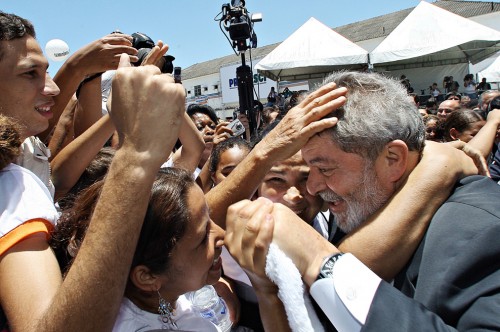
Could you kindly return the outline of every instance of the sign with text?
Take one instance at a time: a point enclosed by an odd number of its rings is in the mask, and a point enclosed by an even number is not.
[[[220,73],[222,93],[222,102],[225,104],[234,104],[239,102],[238,91],[238,81],[236,77],[236,68],[240,66],[242,62],[235,64],[220,68]],[[256,69],[252,67],[253,75],[254,91],[260,91],[260,98],[265,99],[269,93],[272,87],[277,87],[276,81],[274,81],[259,74],[258,74]],[[254,67],[260,59],[256,60],[253,60]],[[250,65],[250,61],[245,64]],[[257,99],[257,97],[253,96]]]

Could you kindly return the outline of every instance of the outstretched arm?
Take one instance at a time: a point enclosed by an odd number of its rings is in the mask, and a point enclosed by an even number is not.
[[[115,128],[108,114],[98,121],[61,151],[51,163],[52,171],[52,178],[55,188],[55,201],[64,196],[76,183],[86,168],[95,157],[100,150],[113,133]]]
[[[207,193],[206,198],[211,211],[211,218],[220,226],[225,229],[225,220],[227,209],[230,205],[244,199],[249,199],[271,167],[279,160],[283,160],[295,154],[307,141],[311,137],[317,133],[336,124],[337,118],[322,118],[343,104],[346,100],[344,96],[348,90],[344,88],[338,88],[333,84],[328,84],[307,96],[299,105],[289,111],[277,126],[258,144],[252,150],[249,154],[231,173],[227,178]]]
[[[43,238],[36,243],[20,242],[0,261],[1,277],[13,275],[3,267],[10,254],[23,255],[24,259],[10,260],[16,264],[24,265],[11,270],[21,272],[14,278],[10,277],[8,286],[0,282],[0,302],[8,305],[7,318],[13,331],[84,331],[111,330],[120,306],[131,262],[146,210],[152,184],[164,157],[165,148],[172,148],[178,135],[178,130],[184,109],[185,93],[181,86],[173,83],[173,78],[161,74],[158,68],[150,66],[138,68],[119,68],[113,84],[113,119],[120,137],[121,148],[116,152],[84,240],[74,262],[62,284],[58,288],[61,278],[56,259]],[[123,54],[121,58],[122,66],[130,65],[128,56]],[[139,97],[144,93],[151,97],[146,99]],[[37,294],[32,301],[28,294]],[[79,308],[75,312],[67,308]]]
[[[402,188],[387,202],[385,206],[367,220],[362,227],[347,236],[337,249],[290,210],[279,204],[274,205],[273,214],[275,223],[273,240],[294,262],[303,276],[305,282],[310,285],[316,278],[324,258],[330,254],[340,251],[352,253],[366,265],[381,277],[389,280],[393,278],[407,262],[416,248],[426,230],[427,226],[435,212],[448,196],[456,180],[466,175],[475,174],[477,170],[472,160],[458,150],[442,144],[429,142],[421,162],[413,171]],[[245,223],[235,224],[239,219],[238,204],[229,207],[227,219],[233,226],[228,228],[226,236],[230,239],[230,232],[244,231]]]
[[[258,298],[259,310],[265,331],[290,331],[290,329],[283,304],[278,297],[278,289],[276,285],[269,280],[265,273],[266,260],[268,251],[272,238],[274,223],[271,213],[273,208],[272,202],[266,199],[260,198],[250,205],[248,200],[239,202],[232,207],[233,211],[238,211],[238,216],[233,216],[236,221],[237,218],[240,223],[228,222],[225,242],[232,256],[236,258],[241,266],[247,274],[250,280]],[[240,227],[243,223],[244,226],[235,231],[235,227]]]
[[[472,139],[472,140],[467,143],[476,149],[480,150],[483,157],[487,159],[493,148],[497,134],[498,127],[500,126],[500,109],[494,109],[488,114],[486,123]]]
[[[53,117],[49,121],[49,128],[38,136],[44,141],[57,123],[61,114],[71,97],[76,91],[80,83],[87,77],[94,74],[117,68],[120,58],[120,54],[125,53],[130,55],[133,61],[137,61],[137,50],[131,46],[132,37],[121,34],[110,34],[99,39],[91,43],[76,51],[71,57],[66,60],[53,79],[60,89],[60,94],[54,98],[55,104],[52,109]]]
[[[201,134],[197,129],[190,117],[185,112],[179,133],[179,139],[183,146],[173,154],[173,163],[175,167],[183,168],[193,173],[200,161],[202,153],[205,147],[205,143]]]

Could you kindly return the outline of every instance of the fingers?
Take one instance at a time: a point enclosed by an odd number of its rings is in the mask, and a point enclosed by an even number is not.
[[[489,171],[487,163],[485,159],[482,155],[479,150],[475,149],[471,146],[465,143],[462,147],[462,151],[470,157],[474,162],[474,163],[478,170],[478,174],[486,176],[491,177]]]
[[[302,102],[306,102],[303,107],[307,111],[307,115],[308,115],[315,119],[321,118],[343,105],[346,101],[347,88],[342,87],[337,89],[331,90],[327,90],[327,89],[320,91],[324,93],[319,95],[315,93],[312,94],[314,98],[307,98]]]
[[[141,64],[142,65],[157,65],[160,60],[165,54],[168,51],[169,47],[168,45],[163,45],[163,41],[158,41],[159,45],[157,45],[151,49],[150,53],[148,54]]]
[[[120,58],[118,68],[131,67],[130,57],[127,54],[123,53],[120,56]]]
[[[231,254],[247,272],[256,276],[260,279],[265,279],[265,266],[268,249],[272,239],[274,227],[272,215],[273,203],[269,200],[264,198],[260,198],[252,202],[246,201],[242,204],[237,203],[237,206],[231,206],[227,216],[232,215],[232,220],[227,222],[227,231],[230,235],[226,244]]]
[[[260,222],[259,227],[260,228],[254,241],[254,255],[253,253],[254,261],[254,266],[258,268],[261,272],[265,270],[267,255],[271,243],[273,238],[274,224],[274,220],[271,214],[266,214]],[[245,244],[247,239],[244,237],[242,242]]]
[[[114,33],[116,34],[111,34],[107,35],[101,39],[104,42],[109,44],[118,45],[123,45],[132,46],[133,37],[129,35],[123,34],[118,34]]]

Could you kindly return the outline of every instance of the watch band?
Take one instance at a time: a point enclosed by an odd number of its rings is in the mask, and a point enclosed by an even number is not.
[[[325,278],[333,278],[333,267],[340,257],[345,253],[339,252],[326,257],[321,266],[318,276],[316,280],[319,280]]]

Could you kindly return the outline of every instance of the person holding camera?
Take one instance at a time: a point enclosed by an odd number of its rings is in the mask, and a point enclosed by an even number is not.
[[[266,105],[266,106],[271,107],[269,106],[274,106],[277,100],[277,92],[276,92],[274,87],[271,87],[271,89],[269,93],[267,98],[268,102]]]
[[[477,99],[478,97],[476,90],[476,84],[473,78],[474,78],[472,74],[467,74],[464,78],[464,84],[465,90],[464,88],[464,93],[472,99]]]
[[[443,82],[443,86],[445,89],[445,93],[454,92],[458,92],[458,90],[460,86],[458,82],[454,80],[453,76],[445,76]]]
[[[437,83],[434,83],[429,87],[430,91],[430,92],[435,101],[442,101],[443,97],[441,92],[437,85]]]

